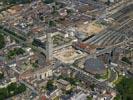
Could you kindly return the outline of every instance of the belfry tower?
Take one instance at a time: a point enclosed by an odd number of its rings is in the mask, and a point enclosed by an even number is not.
[[[46,45],[46,61],[48,61],[48,62],[53,60],[53,42],[52,38],[51,33],[46,33],[46,40],[47,38]]]

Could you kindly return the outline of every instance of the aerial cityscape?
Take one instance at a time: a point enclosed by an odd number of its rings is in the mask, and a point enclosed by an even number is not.
[[[133,100],[133,0],[0,0],[0,100]]]

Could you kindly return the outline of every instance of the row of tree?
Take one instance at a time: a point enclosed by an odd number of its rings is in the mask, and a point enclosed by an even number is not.
[[[9,4],[19,4],[22,3],[20,4],[30,3],[32,1],[30,0],[3,0],[4,3]]]

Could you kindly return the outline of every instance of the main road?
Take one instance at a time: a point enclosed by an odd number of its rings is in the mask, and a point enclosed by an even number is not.
[[[74,65],[69,65],[67,66],[79,73],[78,76],[82,78],[81,79],[87,78],[86,79],[86,80],[102,88],[107,89],[111,89],[113,88],[109,85],[111,84],[109,84],[105,81],[96,79],[95,77],[81,69],[73,66]]]

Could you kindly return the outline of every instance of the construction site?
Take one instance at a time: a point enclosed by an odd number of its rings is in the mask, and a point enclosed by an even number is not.
[[[55,52],[53,55],[53,57],[59,60],[64,63],[69,64],[71,64],[75,62],[75,60],[79,59],[86,56],[86,54],[81,52],[82,51],[76,50],[70,46],[70,47],[65,48],[61,50],[58,50],[56,54]]]

